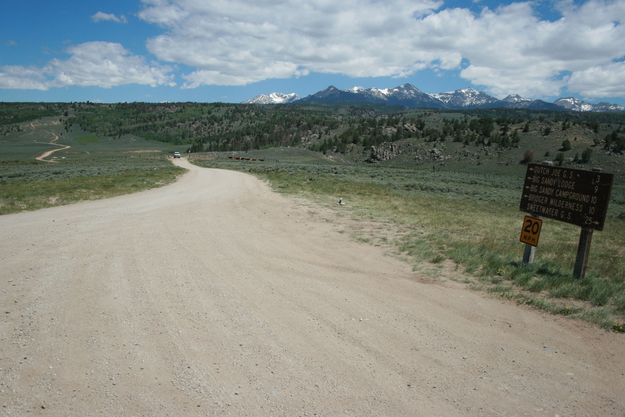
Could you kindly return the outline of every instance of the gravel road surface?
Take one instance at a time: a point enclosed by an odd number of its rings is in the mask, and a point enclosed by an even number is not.
[[[0,217],[0,416],[9,416],[485,416],[625,416],[625,338],[578,322],[539,313],[453,285],[424,282],[405,264],[376,248],[355,242],[336,231],[336,225],[312,217],[306,207],[274,193],[263,182],[243,173],[196,168],[184,160],[176,162],[190,171],[170,186],[122,197]]]

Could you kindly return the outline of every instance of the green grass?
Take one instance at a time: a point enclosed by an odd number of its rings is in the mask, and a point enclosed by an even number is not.
[[[501,168],[497,175],[470,167],[455,166],[456,170],[438,168],[435,173],[428,167],[330,163],[321,154],[305,155],[305,162],[296,157],[258,161],[234,161],[226,159],[225,154],[213,154],[210,158],[198,161],[200,165],[247,171],[268,180],[278,192],[303,196],[333,207],[340,196],[347,203],[341,210],[347,209],[357,219],[391,224],[397,231],[393,244],[399,251],[408,256],[420,271],[425,264],[443,267],[444,260],[451,260],[472,276],[477,285],[494,292],[505,288],[510,299],[557,314],[563,314],[584,319],[608,328],[616,328],[625,321],[625,222],[619,214],[625,212],[625,190],[622,184],[615,183],[604,231],[594,234],[586,278],[578,281],[572,277],[579,231],[578,227],[545,218],[535,263],[529,266],[521,265],[523,246],[518,239],[524,214],[517,210],[525,171],[514,165],[507,172]],[[276,155],[278,150],[267,150],[264,155]],[[264,151],[257,151],[254,157],[262,156]]]
[[[90,135],[85,135],[81,136],[76,139],[76,142],[82,145],[98,143],[99,139],[95,134],[88,134]]]
[[[104,198],[130,193],[167,184],[174,179],[180,170],[172,166],[152,170],[132,169],[123,170],[116,173],[92,176],[73,176],[69,178],[30,180],[0,183],[0,214],[5,214],[27,210],[33,210],[42,208],[67,204],[80,201]]]
[[[67,204],[78,201],[104,198],[160,186],[171,182],[183,171],[168,162],[167,154],[179,149],[171,145],[148,141],[132,136],[123,136],[119,138],[102,137],[75,129],[66,132],[55,118],[36,120],[34,129],[30,123],[25,124],[22,130],[0,138],[0,208],[0,214],[5,214]],[[48,142],[55,134],[60,136],[58,143],[71,146],[71,148],[55,153],[52,162],[41,162],[34,159],[37,154],[54,147],[36,142]]]

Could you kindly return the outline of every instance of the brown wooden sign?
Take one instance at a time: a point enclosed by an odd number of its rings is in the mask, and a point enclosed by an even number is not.
[[[603,230],[613,179],[613,175],[606,173],[559,167],[536,164],[528,164],[520,205],[521,210],[537,216],[541,216],[566,222],[589,229]]]

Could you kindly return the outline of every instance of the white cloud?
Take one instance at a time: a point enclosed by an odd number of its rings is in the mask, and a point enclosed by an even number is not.
[[[190,74],[184,76],[186,83],[182,86],[185,88],[195,88],[204,85],[244,85],[250,83],[250,77],[247,75],[237,75],[237,70],[230,71],[232,75],[210,70],[201,70],[195,71]],[[262,72],[258,72],[252,81],[259,81],[267,79],[286,78],[293,76],[302,76],[307,74],[307,70],[298,70],[293,64],[286,62],[274,62]]]
[[[130,84],[137,84],[153,86],[164,85],[175,86],[170,68],[155,64],[146,62],[144,58],[133,55],[118,43],[102,42],[89,42],[70,47],[68,51],[71,57],[65,60],[54,59],[42,68],[32,68],[16,66],[0,66],[0,88],[33,89],[43,90],[54,87],[77,86],[93,86],[107,88]]]
[[[64,61],[54,60],[48,65],[48,71],[54,74],[53,85],[64,86],[68,85],[110,87],[128,84],[140,84],[152,86],[172,84],[172,79],[168,68],[153,64],[148,64],[141,56],[134,56],[121,45],[117,43],[101,42],[88,42],[69,48],[70,58]]]
[[[47,88],[44,77],[40,69],[18,66],[0,66],[0,88],[13,89],[23,89],[46,90]]]
[[[104,21],[124,24],[127,23],[127,18],[123,15],[117,16],[117,15],[99,11],[92,15],[91,18],[94,22],[99,22]]]
[[[412,40],[402,36],[402,28],[415,22],[414,17],[429,13],[441,4],[437,1],[429,0],[412,1],[408,0],[367,1],[347,0],[341,1],[317,0],[302,2],[296,0],[272,1],[252,1],[207,2],[188,0],[146,0],[139,16],[146,21],[163,26],[167,30],[164,34],[149,40],[148,47],[159,59],[183,64],[196,68],[195,72],[186,76],[189,86],[205,84],[239,85],[269,78],[281,78],[297,76],[310,72],[341,73],[356,76],[396,76],[413,72],[434,59],[444,57],[444,62],[454,61],[457,65],[458,53],[432,55],[428,52],[416,52],[407,58],[405,52]]]
[[[605,65],[588,68],[582,71],[575,72],[570,79],[569,88],[580,93],[584,96],[590,98],[613,97],[625,97],[625,62],[616,62]]]
[[[531,3],[515,3],[493,10],[484,8],[478,16],[465,9],[454,9],[442,10],[425,17],[419,21],[416,30],[420,33],[418,46],[425,49],[455,50],[471,64],[460,72],[462,77],[476,84],[485,86],[488,91],[500,97],[513,93],[531,96],[549,96],[558,95],[562,87],[567,86],[569,78],[561,74],[574,73],[599,64],[604,64],[625,53],[625,29],[620,25],[615,25],[612,21],[625,20],[624,2],[589,1],[579,8],[562,8],[562,19],[547,21],[537,16]]]
[[[187,88],[205,84],[240,85],[270,78],[294,77],[308,72],[337,73],[360,77],[375,76],[406,76],[427,67],[443,70],[459,69],[464,58],[470,65],[461,71],[461,76],[499,96],[514,93],[536,96],[557,95],[562,87],[577,88],[582,73],[598,67],[611,74],[621,67],[609,64],[625,54],[625,2],[621,0],[589,0],[579,6],[569,0],[556,3],[561,19],[546,20],[537,15],[534,2],[514,3],[494,9],[484,8],[478,14],[463,8],[445,8],[440,0],[311,0],[304,2],[297,0],[237,0],[208,2],[199,0],[143,0],[143,8],[138,17],[163,27],[163,34],[148,40],[148,48],[161,60],[183,64],[195,69],[185,76]],[[607,76],[606,80],[619,80],[618,76]],[[560,74],[572,74],[570,79]]]

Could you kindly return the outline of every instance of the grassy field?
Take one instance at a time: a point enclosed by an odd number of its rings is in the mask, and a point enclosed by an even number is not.
[[[201,154],[195,161],[198,165],[246,171],[268,180],[277,191],[312,199],[336,210],[348,210],[351,216],[361,221],[382,223],[387,231],[394,230],[390,238],[372,233],[357,238],[379,244],[388,244],[409,257],[415,269],[430,275],[454,276],[484,290],[554,313],[576,317],[622,332],[625,319],[625,188],[622,181],[615,181],[605,230],[594,235],[588,270],[585,280],[571,278],[580,228],[545,218],[535,263],[528,267],[521,264],[523,245],[518,241],[523,215],[518,208],[525,168],[517,163],[507,167],[498,165],[499,170],[485,170],[483,166],[453,165],[441,166],[425,165],[356,164],[300,149],[272,149],[264,151],[249,151],[245,156],[265,161],[235,161],[227,158],[231,153]],[[345,207],[335,204],[339,197],[346,202]]]
[[[4,214],[67,204],[78,201],[103,198],[156,187],[173,181],[182,170],[175,167],[168,161],[167,155],[178,147],[131,136],[124,136],[114,139],[80,131],[76,128],[65,131],[57,116],[21,123],[19,131],[0,136],[0,214]],[[45,162],[35,160],[36,156],[57,146],[48,144],[53,140],[58,144],[69,145],[68,149],[55,153]]]
[[[201,153],[193,155],[199,165],[247,171],[266,179],[280,192],[303,196],[350,215],[362,224],[382,224],[384,235],[365,228],[354,231],[355,238],[396,248],[423,274],[461,280],[492,293],[555,313],[577,317],[617,330],[625,330],[625,162],[622,152],[607,146],[607,136],[613,133],[623,140],[622,116],[607,115],[488,113],[486,118],[476,114],[417,111],[394,115],[363,110],[334,109],[312,110],[223,105],[155,105],[112,106],[6,106],[0,109],[0,215],[123,194],[167,184],[182,171],[170,164],[166,155],[189,148],[200,149],[244,149],[266,143],[295,144],[300,147],[275,148],[238,153],[258,161],[239,161],[227,159],[236,153]],[[605,230],[594,235],[586,279],[577,281],[571,277],[580,228],[546,218],[534,265],[521,266],[523,246],[518,240],[523,215],[518,208],[525,169],[518,161],[530,150],[535,161],[560,159],[565,165],[588,168],[598,166],[616,175]],[[483,138],[471,130],[443,132],[465,117],[467,123],[496,117],[495,130]],[[373,144],[400,149],[389,160],[373,164],[366,163]],[[70,146],[49,156],[48,162],[35,161],[36,156],[59,145]],[[589,148],[592,152],[591,161],[584,164],[575,161]],[[520,139],[515,145],[500,142],[511,138],[510,131]],[[338,207],[336,199],[341,198],[348,204]],[[138,134],[170,143],[143,139]],[[424,127],[404,133],[422,122]],[[571,142],[565,151],[563,141]]]

